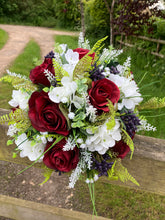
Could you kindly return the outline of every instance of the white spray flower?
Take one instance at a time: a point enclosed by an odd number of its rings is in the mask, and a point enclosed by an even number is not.
[[[100,154],[102,155],[106,153],[108,149],[114,146],[116,142],[117,141],[121,140],[121,135],[120,124],[118,120],[116,118],[115,122],[115,126],[110,130],[107,129],[107,122],[106,122],[101,126],[98,129],[92,136],[90,131],[89,134],[90,134],[87,138],[85,144],[81,144],[80,147],[81,148],[85,148],[92,152],[96,151]]]
[[[34,145],[32,145],[32,142],[28,140],[27,135],[24,133],[19,136],[18,137],[16,141],[15,139],[15,144],[16,144],[19,150],[21,150],[20,155],[20,157],[28,157],[30,161],[35,161],[44,151],[46,145],[40,142],[36,142],[36,144]],[[38,160],[38,162],[42,162],[43,156]]]
[[[138,105],[143,99],[138,91],[138,87],[134,80],[130,79],[132,78],[127,78],[122,76],[111,74],[108,79],[112,81],[119,87],[120,91],[120,98],[122,99],[121,102],[118,103],[118,109],[120,110],[125,106],[127,109],[134,110],[136,105]]]
[[[48,94],[49,97],[51,101],[56,102],[54,103],[58,103],[62,102],[65,103],[69,101],[72,94],[74,94],[76,92],[77,86],[76,82],[72,81],[70,83],[70,81],[69,77],[63,77],[61,81],[61,82],[63,86],[59,87],[56,87],[51,90]]]
[[[24,110],[28,108],[28,101],[30,97],[30,95],[28,93],[24,92],[23,92],[20,90],[13,90],[12,94],[12,98],[9,102],[9,104],[13,107],[18,107],[18,105],[20,109]]]

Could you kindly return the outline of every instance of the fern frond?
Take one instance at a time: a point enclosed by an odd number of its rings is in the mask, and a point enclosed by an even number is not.
[[[107,36],[97,41],[93,47],[90,52],[90,54],[94,52],[97,54],[95,55],[99,55],[101,50],[102,49],[104,45],[101,44],[109,37]]]
[[[51,175],[54,170],[49,168],[45,166],[44,167],[44,173],[43,174],[45,178],[45,180],[41,183],[38,185],[43,185],[45,183],[50,179]]]
[[[133,155],[134,149],[134,144],[131,138],[127,132],[123,129],[121,129],[122,131],[122,138],[125,144],[126,143],[128,145],[131,151],[131,155],[130,158],[131,160]]]
[[[115,170],[113,171],[116,176],[118,176],[118,177],[123,183],[127,181],[130,181],[138,186],[139,186],[139,184],[132,175],[130,175],[128,171],[121,163],[121,159],[120,159],[116,160],[116,161],[115,165],[113,169]]]
[[[137,107],[139,109],[137,110],[150,109],[154,109],[161,108],[165,107],[165,96],[164,98],[152,97],[152,98],[148,100],[148,101],[143,104],[142,104]]]
[[[107,124],[107,129],[110,130],[115,126],[115,117],[116,113],[115,108],[113,104],[109,99],[108,101],[108,105],[110,118],[109,118],[107,123],[106,126]]]
[[[118,176],[115,174],[115,170],[116,160],[115,160],[111,168],[107,171],[108,175],[108,178],[111,180],[118,180]]]
[[[20,75],[18,74],[14,75],[6,75],[1,78],[0,81],[1,83],[1,81],[6,82],[10,84],[16,89],[20,89],[24,88],[24,90],[26,90],[28,92],[32,92],[36,90],[37,90],[37,85],[33,84],[30,80],[25,77],[19,77],[22,75],[18,76]]]
[[[62,66],[60,66],[58,62],[53,58],[53,64],[55,72],[55,77],[58,83],[60,84],[61,83],[61,79],[65,76],[69,76],[68,72],[63,69]]]
[[[10,112],[7,116],[7,114],[0,117],[0,124],[8,123],[8,125],[15,124],[16,124],[16,128],[21,132],[23,132],[27,130],[31,125],[31,123],[28,116],[28,113],[27,113],[21,109],[17,109],[13,112]]]
[[[82,58],[81,58],[75,67],[74,71],[73,72],[73,78],[74,80],[78,79],[82,79],[88,77],[89,77],[89,70],[90,72],[93,68],[91,64],[92,62],[92,57],[87,55],[91,54],[90,53],[90,52],[87,54]]]

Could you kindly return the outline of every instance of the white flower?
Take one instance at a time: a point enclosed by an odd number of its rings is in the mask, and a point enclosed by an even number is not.
[[[156,131],[157,130],[156,127],[153,126],[149,123],[148,123],[146,119],[140,119],[140,124],[137,128],[137,132],[141,131],[142,130],[149,131],[153,130],[151,131]]]
[[[39,156],[43,153],[45,148],[45,144],[38,142],[37,141],[35,145],[32,145],[32,142],[28,140],[28,139],[25,133],[24,133],[17,137],[17,140],[16,138],[15,143],[17,146],[20,151],[21,149],[20,156],[21,157],[27,157],[30,159],[28,160],[35,161]],[[38,162],[42,162],[43,156],[38,160]]]
[[[67,48],[67,44],[60,44],[61,50],[62,48],[62,53],[60,54],[64,54],[65,53]]]
[[[95,174],[94,179],[94,181],[97,181],[99,178],[97,174]]]
[[[75,115],[75,113],[74,112],[70,112],[68,115],[69,119],[74,119]]]
[[[11,126],[10,124],[7,132],[7,135],[12,137],[15,133],[18,133],[16,132],[20,130],[16,127],[16,124],[11,124]]]
[[[18,105],[20,109],[24,110],[28,108],[28,101],[30,97],[30,95],[28,93],[24,92],[23,92],[20,90],[13,90],[12,94],[12,98],[9,102],[9,104],[13,107],[18,107]]]
[[[74,65],[78,63],[79,59],[79,53],[75,52],[71,49],[68,49],[65,55],[65,57],[68,63],[72,65]]]
[[[85,182],[88,184],[90,183],[90,179],[87,178]]]
[[[105,123],[101,126],[98,129],[94,134],[87,137],[85,144],[82,144],[81,143],[80,148],[86,148],[90,151],[92,152],[96,151],[100,154],[102,155],[106,153],[109,148],[114,146],[116,142],[117,141],[121,140],[121,135],[120,124],[118,120],[116,118],[115,122],[115,126],[110,130],[107,129],[107,125],[105,124],[108,122]]]
[[[74,139],[72,139],[74,138],[70,136],[67,140],[66,144],[63,146],[63,151],[67,151],[72,150],[75,148],[76,144]]]
[[[56,87],[51,90],[48,94],[49,97],[51,101],[56,102],[54,103],[58,103],[62,102],[65,103],[69,101],[72,94],[74,94],[76,92],[77,86],[76,82],[72,81],[71,83],[69,77],[63,77],[61,81],[61,82],[63,86],[59,87]]]
[[[138,88],[135,82],[135,81],[130,78],[127,78],[122,76],[111,74],[108,79],[112,81],[119,87],[120,91],[120,96],[121,102],[119,101],[118,105],[118,109],[120,110],[125,106],[127,109],[134,110],[135,106],[139,104],[143,99],[138,91]]]

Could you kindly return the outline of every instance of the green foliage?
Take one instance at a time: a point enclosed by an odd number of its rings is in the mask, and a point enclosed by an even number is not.
[[[15,74],[11,75],[6,75],[0,79],[0,83],[1,81],[9,83],[16,89],[21,89],[23,88],[26,92],[30,92],[31,93],[37,89],[37,86],[34,84],[28,79],[18,74]]]
[[[7,115],[0,116],[0,124],[8,123],[8,125],[15,124],[16,124],[16,128],[20,130],[19,131],[23,133],[31,126],[31,122],[30,121],[27,113],[21,109],[16,109],[13,113],[13,111],[9,113],[9,115],[5,114]]]
[[[89,71],[91,70],[92,66],[91,67],[92,57],[87,55],[91,53],[90,52],[87,54],[81,59],[79,61],[76,65],[76,66],[73,72],[73,78],[74,80],[78,79],[82,79],[89,76]]]
[[[134,179],[135,178],[131,176],[128,171],[121,163],[121,159],[116,159],[114,162],[114,163],[111,169],[108,170],[108,178],[111,180],[116,180],[120,179],[120,181],[124,182],[122,183],[129,181],[130,181],[137,185],[138,186],[139,186],[138,182]]]
[[[131,151],[131,155],[130,158],[131,160],[133,155],[134,149],[134,144],[131,138],[127,132],[123,129],[122,130],[122,139],[129,147]]]
[[[60,67],[60,65],[53,57],[53,63],[54,69],[56,74],[55,75],[56,80],[60,85],[62,77],[67,76],[68,76],[68,72],[63,69],[61,65]]]
[[[154,97],[150,99],[146,102],[138,106],[138,110],[149,109],[156,109],[165,107],[165,97],[163,98]]]
[[[0,22],[3,23],[29,24],[31,25],[49,27],[59,27],[70,28],[74,29],[75,27],[79,28],[80,24],[80,20],[79,1],[77,0],[68,0],[70,1],[64,0],[60,1],[56,0],[26,0],[22,1],[16,0],[1,0],[0,11]]]
[[[139,183],[134,179],[135,178],[131,176],[126,168],[121,164],[121,160],[119,159],[118,159],[115,164],[114,171],[115,175],[119,177],[117,178],[121,179],[119,180],[123,182],[130,181],[137,185],[138,187],[139,185]]]
[[[109,35],[109,23],[110,19],[109,18],[109,14],[104,2],[105,1],[95,0],[87,0],[89,1],[85,1],[85,14],[86,32],[87,38],[89,39],[92,44],[98,39],[99,39],[105,36]]]
[[[40,184],[38,185],[42,185],[47,182],[50,178],[54,170],[49,168],[45,166],[44,166],[43,170],[44,168],[44,174],[43,174],[45,178],[45,180]]]

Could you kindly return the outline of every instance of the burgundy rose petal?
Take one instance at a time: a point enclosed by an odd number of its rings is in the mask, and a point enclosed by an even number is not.
[[[113,104],[117,103],[120,97],[120,91],[116,84],[109,80],[105,78],[100,80],[94,81],[92,83],[92,87],[88,92],[91,104],[96,108],[105,112],[108,112],[109,110],[108,105],[107,107],[108,101],[109,99]]]

